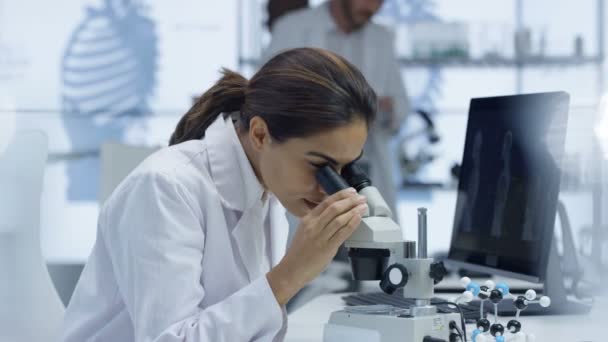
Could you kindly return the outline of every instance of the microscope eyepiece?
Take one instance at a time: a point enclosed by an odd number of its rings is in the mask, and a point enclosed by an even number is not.
[[[372,185],[370,180],[363,170],[360,166],[353,162],[345,166],[342,171],[342,176],[346,181],[349,184],[353,187],[358,191],[368,186]]]
[[[318,170],[315,175],[317,180],[321,186],[328,195],[331,195],[339,191],[350,187],[348,184],[331,166],[327,165]]]

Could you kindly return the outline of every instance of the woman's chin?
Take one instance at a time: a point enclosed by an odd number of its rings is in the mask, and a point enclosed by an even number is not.
[[[296,200],[288,202],[289,206],[284,204],[284,206],[289,213],[298,218],[302,218],[311,212],[319,204],[314,202],[309,201],[303,198],[301,198]]]
[[[319,204],[319,203],[314,202],[304,199],[301,200],[304,202],[304,206],[306,207],[308,212],[309,212],[315,209]]]
[[[308,214],[315,208],[317,204],[311,202],[304,199],[301,199],[297,201],[290,207],[292,208],[287,208],[290,213],[295,216],[299,218],[303,217]]]

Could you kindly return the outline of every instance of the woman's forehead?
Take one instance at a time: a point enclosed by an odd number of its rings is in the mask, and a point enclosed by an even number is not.
[[[367,125],[363,122],[358,122],[303,138],[290,139],[290,140],[299,153],[310,154],[310,152],[321,153],[331,157],[340,163],[344,163],[349,162],[359,157],[367,138]]]

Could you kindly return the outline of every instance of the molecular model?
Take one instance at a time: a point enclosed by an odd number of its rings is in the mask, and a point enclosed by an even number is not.
[[[510,293],[509,286],[504,283],[495,284],[490,279],[481,286],[467,277],[462,277],[461,282],[462,286],[466,289],[456,300],[456,302],[469,302],[475,297],[480,298],[480,317],[476,324],[477,328],[472,332],[471,336],[472,342],[535,342],[535,336],[532,334],[527,334],[522,331],[522,325],[519,319],[520,313],[527,308],[530,303],[537,303],[544,307],[548,307],[551,303],[550,297],[544,296],[537,299],[537,295],[535,291],[531,289],[527,290],[524,296],[516,296]],[[505,327],[498,322],[498,305],[504,298],[509,298],[513,299],[513,303],[517,310],[515,318],[510,320]],[[488,300],[494,304],[494,324],[484,317],[483,312],[484,302]]]

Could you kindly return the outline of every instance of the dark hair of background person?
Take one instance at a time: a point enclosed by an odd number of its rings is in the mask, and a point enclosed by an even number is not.
[[[238,73],[223,68],[221,79],[201,96],[180,120],[170,139],[169,145],[175,145],[185,141],[203,138],[206,130],[217,117],[222,113],[226,116],[233,112],[240,112],[238,126],[248,131],[250,119],[255,116],[261,117],[268,126],[270,134],[275,141],[283,142],[291,138],[302,138],[321,133],[350,124],[356,120],[364,120],[369,127],[376,115],[377,105],[377,96],[359,70],[343,58],[326,50],[314,48],[298,48],[281,52],[269,60],[249,81]]]
[[[278,18],[290,12],[304,8],[309,8],[309,0],[269,0],[266,7],[267,11],[268,18],[266,24],[269,30],[272,31],[274,24]]]

